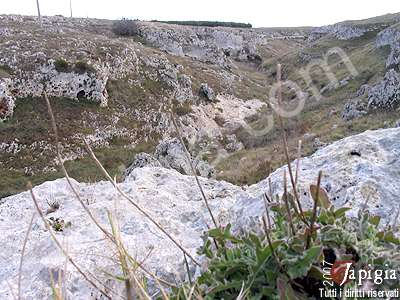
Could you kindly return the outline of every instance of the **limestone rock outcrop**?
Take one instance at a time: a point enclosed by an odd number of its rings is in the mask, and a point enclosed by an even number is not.
[[[7,79],[2,79],[4,80],[0,80],[0,121],[2,121],[6,119],[12,115],[15,105],[15,98],[11,93],[9,89],[10,89],[10,81]]]
[[[23,76],[15,78],[12,83],[12,88],[18,97],[42,97],[44,90],[49,95],[55,97],[63,97],[78,101],[84,99],[98,103],[103,107],[107,106],[108,98],[108,94],[106,89],[106,85],[108,80],[108,75],[106,72],[86,71],[79,73],[73,70],[57,71],[55,65],[54,66],[55,61],[51,59],[48,62],[41,66],[37,72],[32,76]]]
[[[209,101],[211,101],[211,102],[215,100],[215,94],[212,88],[206,83],[202,83],[200,89],[200,95],[204,97]]]
[[[43,26],[40,30],[32,31],[36,24],[36,19],[32,17],[18,16],[0,16],[0,25],[3,28],[0,35],[8,37],[0,40],[0,85],[3,86],[6,78],[8,93],[12,95],[13,99],[8,98],[8,103],[15,102],[15,99],[30,97],[41,97],[45,89],[49,97],[60,97],[76,101],[83,99],[97,103],[101,106],[107,106],[109,98],[106,87],[109,79],[118,79],[137,71],[137,67],[139,63],[135,50],[127,43],[109,39],[106,35],[94,34],[88,39],[85,35],[90,27],[105,23],[104,21],[88,20],[71,20],[61,17],[43,17]],[[8,114],[2,113],[1,120],[12,116],[12,105],[8,105]],[[4,96],[2,96],[2,107],[4,107]]]
[[[342,118],[345,120],[349,120],[360,117],[375,109],[388,110],[397,109],[400,105],[400,74],[393,69],[389,69],[386,73],[383,79],[371,86],[367,85],[362,85],[356,94],[356,98],[349,100],[345,105],[342,112]]]
[[[383,218],[385,225],[388,220],[393,221],[399,205],[398,194],[400,190],[400,128],[392,128],[365,132],[357,135],[348,137],[333,143],[319,150],[312,155],[301,160],[299,174],[299,183],[301,200],[304,205],[311,205],[309,185],[316,182],[320,169],[323,173],[322,185],[329,194],[332,204],[336,207],[348,206],[352,208],[350,215],[357,216],[357,212],[364,204],[368,197],[367,209]],[[285,167],[277,169],[271,176],[273,192],[281,194],[283,190],[282,178]],[[254,196],[260,195],[263,190],[268,189],[268,179],[250,187],[249,192]],[[291,167],[295,169],[294,161]],[[261,202],[258,207],[262,208]]]
[[[359,37],[363,35],[367,32],[367,29],[361,27],[344,24],[338,24],[330,25],[317,28],[311,32],[311,37],[322,36],[320,35],[330,34],[334,36],[336,38],[342,40],[347,40]]]
[[[193,173],[190,165],[186,156],[184,148],[178,138],[173,138],[169,139],[165,139],[159,143],[155,150],[154,155],[152,155],[145,153],[140,153],[136,155],[133,162],[125,172],[125,177],[129,175],[135,168],[140,168],[152,166],[161,166],[169,169],[173,169],[183,174],[189,175]],[[198,158],[192,158],[192,162],[193,166],[200,176],[208,178],[213,178],[215,175],[215,169],[206,162]]]
[[[382,109],[392,109],[397,107],[400,103],[400,74],[393,69],[390,69],[385,75],[382,81],[379,82],[368,90],[368,108],[371,109],[381,108]]]
[[[381,31],[377,36],[376,42],[376,46],[379,48],[386,46],[388,46],[392,49],[386,61],[386,65],[388,68],[398,66],[400,62],[400,23],[392,26]]]
[[[342,119],[346,121],[350,121],[351,120],[356,119],[368,113],[365,101],[363,101],[363,99],[356,98],[350,100],[345,104],[341,114]]]

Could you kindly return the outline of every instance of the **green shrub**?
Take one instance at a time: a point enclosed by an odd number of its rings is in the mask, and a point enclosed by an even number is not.
[[[163,21],[153,20],[153,22],[158,22],[163,23],[180,25],[189,26],[195,26],[216,27],[223,27],[242,28],[252,28],[252,25],[249,23],[226,22],[214,21]]]
[[[175,100],[172,104],[172,109],[175,114],[179,116],[183,116],[193,112],[193,110],[189,101],[184,101],[186,102],[181,103]]]
[[[61,58],[60,58],[56,60],[55,59],[54,65],[56,70],[61,73],[67,73],[71,71],[71,69],[69,63],[65,60]]]
[[[0,71],[1,73],[5,73],[9,75],[12,75],[13,73],[13,71],[11,67],[7,65],[0,65]]]
[[[124,19],[118,20],[113,23],[112,30],[116,35],[121,36],[135,36],[139,35],[139,30],[137,24],[138,23],[134,20],[127,19],[123,18]]]
[[[84,61],[77,61],[75,64],[74,68],[74,72],[78,73],[79,74],[90,73],[94,73],[95,69],[86,62]]]

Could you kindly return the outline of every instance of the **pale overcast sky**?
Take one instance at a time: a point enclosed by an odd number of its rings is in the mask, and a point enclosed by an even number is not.
[[[314,26],[330,24],[345,20],[361,19],[389,13],[400,12],[400,0],[279,0],[275,1],[261,0],[203,0],[197,1],[185,0],[83,0],[72,0],[74,16],[113,19],[124,17],[135,18],[146,20],[156,19],[161,20],[211,20],[245,22],[251,23],[256,27],[291,26]],[[15,14],[32,15],[36,14],[36,0],[0,0],[0,14]],[[59,14],[69,16],[69,0],[39,0],[43,16]]]

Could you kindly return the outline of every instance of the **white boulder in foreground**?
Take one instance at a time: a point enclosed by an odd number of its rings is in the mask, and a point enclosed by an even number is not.
[[[301,159],[299,180],[300,194],[303,202],[310,204],[309,185],[317,183],[318,171],[322,171],[323,175],[321,184],[329,194],[332,204],[336,207],[346,206],[353,208],[352,213],[356,213],[367,201],[367,207],[373,214],[378,214],[383,218],[384,222],[394,218],[396,212],[400,206],[400,128],[392,128],[373,131],[367,131],[361,134],[345,138],[323,148],[309,157]],[[283,173],[285,166],[277,170],[271,175],[274,193],[282,193],[283,189],[282,183]],[[264,189],[268,187],[268,180],[263,180],[249,189],[250,194],[257,195]],[[288,175],[288,185],[290,188],[290,181]],[[292,163],[293,169],[295,169],[295,163]]]
[[[354,208],[351,212],[355,214],[369,196],[368,208],[379,214],[386,220],[393,216],[400,203],[400,128],[366,132],[334,143],[318,151],[313,155],[302,160],[300,176],[301,193],[304,204],[309,203],[308,186],[316,181],[319,169],[324,172],[322,183],[336,207],[345,205]],[[119,186],[146,210],[194,256],[198,247],[202,244],[201,236],[211,222],[193,177],[183,175],[173,170],[152,167],[135,169]],[[182,252],[128,202],[120,197],[118,193],[109,183],[101,182],[91,185],[73,182],[99,222],[108,228],[107,210],[111,210],[118,219],[122,237],[129,252],[149,269],[162,278],[174,282],[184,279],[185,270]],[[88,270],[119,294],[123,287],[104,273],[121,274],[115,262],[115,250],[85,213],[67,185],[65,178],[51,182],[47,182],[33,189],[44,212],[49,208],[47,202],[57,201],[61,208],[45,217],[59,218],[72,224],[56,235],[83,270]],[[49,273],[62,269],[63,273],[65,293],[68,299],[102,299],[99,292],[93,290],[69,263],[65,269],[65,258],[54,244],[40,219],[36,217],[28,243],[23,267],[22,292],[24,299],[48,299],[51,294]],[[30,219],[34,210],[30,194],[26,192],[0,200],[0,299],[13,299],[11,291],[16,295],[19,262],[23,242]],[[268,186],[267,179],[245,189],[221,181],[200,179],[215,214],[221,223],[232,222],[236,228],[252,226],[264,210],[261,196]],[[273,188],[276,193],[282,192],[282,168],[271,174]],[[192,272],[197,268],[191,263]],[[118,295],[112,294],[113,298],[118,299]]]

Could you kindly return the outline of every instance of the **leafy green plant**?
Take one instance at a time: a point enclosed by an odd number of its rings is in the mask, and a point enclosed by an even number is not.
[[[346,217],[346,213],[350,208],[345,207],[339,208],[332,206],[325,190],[319,184],[309,186],[314,202],[314,207],[301,213],[295,201],[295,195],[286,191],[281,197],[266,197],[266,214],[263,218],[264,233],[260,234],[249,232],[241,235],[233,233],[231,225],[209,230],[205,237],[200,253],[206,257],[208,268],[196,281],[194,285],[185,285],[172,291],[171,299],[185,299],[188,290],[195,288],[197,294],[206,299],[235,299],[240,295],[245,299],[320,299],[320,289],[325,289],[323,268],[325,263],[331,265],[337,261],[352,260],[356,270],[372,268],[381,270],[398,269],[400,264],[399,248],[400,242],[394,232],[395,228],[388,226],[382,231],[380,225],[380,217],[371,215],[366,209],[360,209],[359,218]],[[379,288],[397,288],[400,283],[385,282]],[[332,282],[333,289],[342,289],[337,283]],[[356,283],[349,283],[346,287],[350,286]]]

